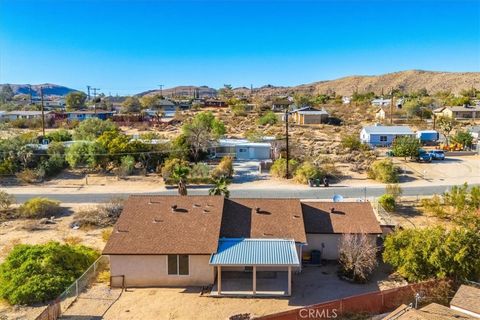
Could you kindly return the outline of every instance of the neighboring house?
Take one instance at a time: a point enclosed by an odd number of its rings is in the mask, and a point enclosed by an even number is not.
[[[445,306],[435,303],[431,303],[426,306],[419,309],[416,309],[411,306],[402,305],[385,317],[383,320],[449,320],[453,319],[462,320],[471,320],[475,318],[468,315],[451,309]]]
[[[206,99],[204,102],[204,106],[207,107],[227,107],[227,103],[225,101],[217,99]]]
[[[272,103],[271,110],[275,112],[283,112],[286,110],[288,110],[289,106],[293,103],[288,99],[286,98],[283,98],[279,99],[275,99]]]
[[[384,109],[382,108],[380,108],[376,110],[375,115],[375,119],[377,120],[381,120],[379,121],[385,120],[386,116],[386,113]]]
[[[453,298],[450,302],[450,308],[457,311],[461,312],[475,318],[480,318],[480,288],[472,286],[465,285],[461,285],[457,291]]]
[[[10,112],[5,112],[2,117],[2,119],[7,120],[11,120],[9,121],[20,119],[41,119],[42,117],[42,112],[40,111],[8,111]],[[50,119],[54,116],[53,115],[50,111],[46,111],[44,112],[45,118],[46,120]]]
[[[371,102],[372,105],[378,107],[386,107],[391,105],[391,103],[392,99],[388,99],[381,98],[377,99],[373,99]],[[395,99],[395,106],[398,108],[402,108],[404,100],[400,98],[399,99]]]
[[[6,111],[0,111],[0,121],[3,120],[4,116],[6,113]]]
[[[135,196],[129,197],[125,204],[122,214],[114,227],[113,232],[102,253],[110,256],[111,285],[131,287],[172,286],[204,286],[213,285],[212,295],[257,295],[257,281],[266,272],[275,272],[278,276],[268,285],[280,288],[267,292],[259,286],[258,293],[265,295],[290,295],[292,271],[300,272],[303,250],[320,250],[326,258],[338,259],[338,243],[341,233],[367,233],[373,236],[382,233],[369,202],[343,203],[302,202],[298,199],[230,199],[219,196]],[[231,284],[235,282],[251,282],[250,290],[240,291]]]
[[[115,113],[114,111],[110,111],[98,110],[95,111],[91,110],[81,110],[79,111],[74,111],[66,112],[66,119],[69,121],[81,121],[92,118],[97,118],[101,120],[106,120],[112,117]]]
[[[471,126],[473,127],[469,127],[468,130],[474,139],[475,139],[479,140],[480,134],[480,126]]]
[[[480,106],[448,106],[439,108],[433,110],[434,115],[438,117],[439,116],[449,117],[458,120],[475,119],[480,118]]]
[[[248,160],[255,159],[262,160],[271,159],[272,150],[272,146],[270,142],[251,142],[245,139],[219,139],[217,144],[210,148],[210,153],[216,158],[221,158],[225,156],[231,156],[236,159],[243,160]]]
[[[350,104],[351,102],[351,96],[342,96],[342,103],[345,104]]]
[[[393,142],[395,138],[403,136],[416,136],[412,129],[407,126],[389,126],[375,125],[373,126],[368,126],[363,128],[360,133],[360,139],[362,143],[368,144],[372,146],[390,146]]]
[[[318,109],[308,106],[307,107],[303,107],[295,110],[290,113],[295,123],[304,125],[305,124],[318,124],[327,123],[329,115],[327,111]]]
[[[411,306],[402,305],[385,317],[384,320],[444,320],[457,319],[461,320],[480,319],[480,289],[476,287],[464,285],[461,285],[453,298],[450,302],[450,308],[436,303],[431,303],[419,309],[416,309]]]

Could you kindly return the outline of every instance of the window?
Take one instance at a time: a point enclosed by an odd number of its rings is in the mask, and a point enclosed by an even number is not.
[[[387,136],[380,136],[380,142],[387,142]]]
[[[247,149],[243,148],[240,148],[239,151],[240,153],[247,152]]]
[[[189,256],[187,255],[168,255],[168,274],[171,275],[188,275],[189,273]]]

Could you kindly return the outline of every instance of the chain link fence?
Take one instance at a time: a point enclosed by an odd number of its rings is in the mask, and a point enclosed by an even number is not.
[[[51,303],[47,307],[35,320],[55,320],[71,306],[76,300],[80,294],[94,282],[100,272],[103,271],[108,270],[109,264],[109,257],[102,255],[73,283]]]

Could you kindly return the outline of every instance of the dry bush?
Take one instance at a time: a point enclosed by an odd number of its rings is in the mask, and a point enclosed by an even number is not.
[[[341,238],[339,247],[340,259],[339,257],[340,269],[340,274],[345,277],[359,283],[365,283],[378,265],[376,254],[378,250],[375,241],[370,238],[365,234],[344,234]]]
[[[21,243],[20,239],[12,239],[2,247],[0,252],[0,256],[4,256],[8,255],[13,248],[17,245]]]
[[[98,283],[110,283],[110,275],[111,275],[109,270],[103,270],[105,271],[101,271],[98,273],[97,280]]]
[[[109,239],[113,231],[113,228],[109,228],[102,230],[102,232],[101,233],[103,241],[107,242]]]
[[[76,236],[65,236],[64,238],[63,236],[63,240],[66,244],[73,245],[77,245],[81,243],[82,241],[82,239],[80,237]]]
[[[37,221],[28,221],[20,228],[22,229],[31,232],[35,231],[44,230],[45,228],[45,226]]]
[[[76,224],[83,228],[90,226],[98,227],[102,228],[112,226],[116,223],[123,209],[123,199],[118,198],[114,198],[107,202],[99,205],[95,208],[88,209],[80,211],[75,214],[73,224]]]

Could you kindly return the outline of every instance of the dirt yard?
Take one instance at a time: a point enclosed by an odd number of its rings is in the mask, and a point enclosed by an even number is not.
[[[77,243],[92,247],[102,251],[106,242],[102,238],[102,231],[105,229],[75,230],[69,226],[73,220],[73,215],[76,211],[93,206],[95,205],[82,204],[81,206],[72,204],[68,206],[64,205],[65,213],[63,216],[56,218],[50,224],[38,224],[38,221],[25,219],[20,219],[4,221],[0,221],[0,264],[16,244],[40,244],[53,241],[73,243]],[[7,302],[0,300],[0,319],[5,316],[7,320],[16,319],[33,319],[43,310],[43,306],[34,307],[10,306]]]
[[[97,319],[113,320],[132,319],[189,319],[224,320],[233,315],[244,313],[259,316],[287,310],[325,301],[373,291],[382,290],[406,284],[388,278],[389,270],[384,265],[380,266],[370,283],[362,285],[350,283],[339,279],[336,273],[337,267],[334,263],[320,267],[313,267],[305,268],[301,274],[293,275],[293,296],[283,298],[217,298],[200,295],[200,288],[195,287],[183,288],[143,288],[129,289],[123,293],[118,289],[111,290],[105,285],[99,283],[83,294],[66,312],[62,319],[76,320]]]

